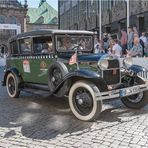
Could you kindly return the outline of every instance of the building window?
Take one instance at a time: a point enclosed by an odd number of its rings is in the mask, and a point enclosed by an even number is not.
[[[27,14],[26,18],[26,22],[29,23],[30,22],[30,18]]]
[[[57,24],[58,23],[58,19],[59,18],[56,17],[52,18],[52,20],[48,23],[53,24]]]
[[[5,22],[5,16],[0,15],[0,24],[4,24]]]
[[[43,24],[44,22],[44,17],[42,16],[39,18],[38,19],[35,23],[39,24]]]
[[[17,18],[15,16],[11,16],[13,17],[10,17],[10,24],[17,24]]]

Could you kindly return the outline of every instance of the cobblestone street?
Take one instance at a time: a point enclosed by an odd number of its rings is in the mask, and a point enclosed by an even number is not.
[[[103,109],[100,117],[94,122],[84,122],[80,121],[74,117],[69,108],[68,102],[66,98],[60,98],[50,97],[46,94],[42,92],[31,92],[33,93],[23,92],[21,93],[20,98],[16,99],[9,98],[6,91],[5,87],[0,86],[0,147],[8,148],[6,147],[14,148],[21,147],[50,148],[55,147],[59,148],[64,147],[71,148],[69,147],[92,148],[105,148],[110,147],[114,148],[118,147],[125,148],[129,147],[138,148],[148,148],[148,105],[144,108],[140,110],[132,110],[127,108],[122,104],[120,100],[115,100],[104,102]],[[0,68],[0,81],[3,77],[3,68]]]

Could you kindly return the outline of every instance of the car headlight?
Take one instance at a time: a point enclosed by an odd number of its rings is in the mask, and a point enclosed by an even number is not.
[[[123,65],[127,68],[131,67],[133,65],[133,61],[131,57],[128,57],[123,60]]]
[[[98,61],[98,64],[97,64],[100,69],[104,70],[108,69],[109,64],[107,59],[102,59]]]

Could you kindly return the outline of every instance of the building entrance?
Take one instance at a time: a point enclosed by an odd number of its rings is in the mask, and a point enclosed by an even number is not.
[[[15,35],[21,33],[21,27],[19,25],[13,24],[0,24],[0,35],[1,33],[0,38],[0,58],[6,58],[6,57],[8,54],[8,49],[7,44],[8,40],[10,37]]]
[[[2,44],[0,44],[0,56],[1,58],[5,58],[8,54],[8,49],[6,45]]]

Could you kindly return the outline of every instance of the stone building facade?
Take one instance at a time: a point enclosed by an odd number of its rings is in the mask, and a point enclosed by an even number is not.
[[[9,38],[14,35],[21,32],[24,32],[25,20],[26,15],[27,11],[27,1],[25,0],[24,1],[23,5],[16,0],[1,0],[0,3],[0,57],[3,57],[5,53],[7,53],[8,46],[7,43]]]
[[[70,0],[59,0],[59,28],[62,29],[71,29],[90,30],[94,30],[98,31],[99,29],[99,4],[100,4],[99,0]],[[103,0],[101,1],[102,11],[101,9],[102,15],[101,20],[102,28],[102,32],[107,32],[116,33],[120,32],[121,28],[126,28],[126,20],[127,12],[126,8],[127,8],[126,0]],[[130,8],[130,25],[136,25],[138,29],[140,32],[144,30],[148,33],[148,1],[144,0],[134,1],[136,0],[129,0]]]

